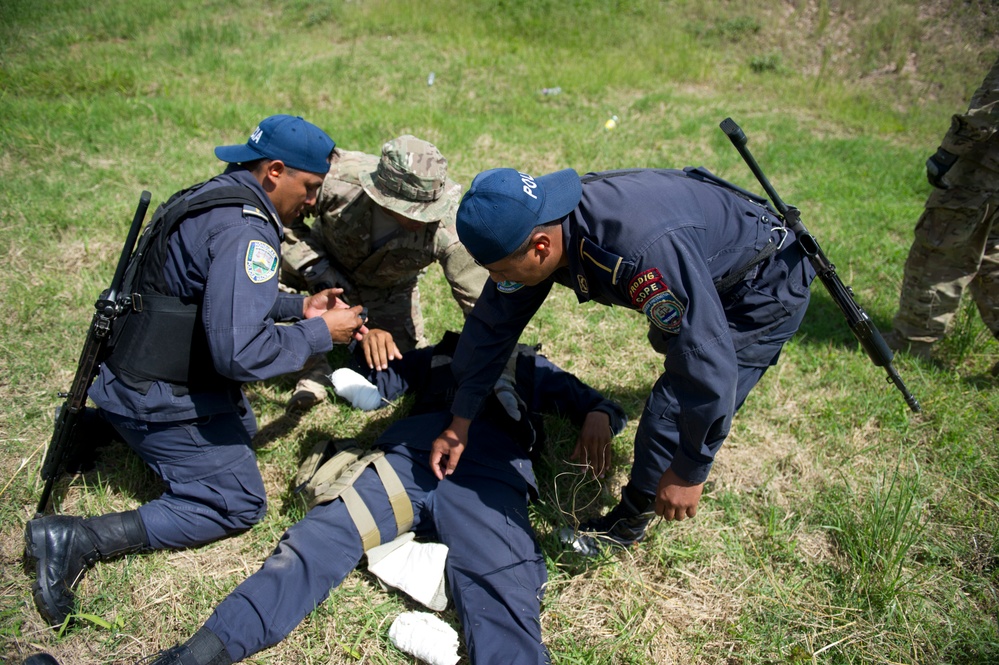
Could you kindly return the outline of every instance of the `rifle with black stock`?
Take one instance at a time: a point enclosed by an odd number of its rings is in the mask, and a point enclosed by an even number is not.
[[[66,399],[58,410],[52,436],[40,472],[44,485],[36,511],[39,516],[43,514],[50,498],[54,483],[75,443],[75,432],[80,414],[85,405],[88,391],[95,377],[111,332],[113,321],[125,310],[127,297],[120,293],[127,268],[151,199],[151,193],[143,190],[137,207],[110,286],[107,290],[101,293],[95,304],[95,310],[70,391],[66,393],[60,392],[59,397]]]
[[[851,330],[874,364],[885,369],[888,381],[894,384],[902,394],[911,411],[918,413],[921,409],[918,401],[907,388],[892,363],[894,354],[875,325],[853,297],[852,289],[844,285],[836,272],[835,266],[828,260],[814,236],[810,234],[801,222],[799,209],[789,206],[780,198],[746,146],[748,140],[742,129],[729,117],[720,123],[721,129],[729,138],[764,189],[785,224],[793,230],[804,252],[815,269],[819,278],[846,319]]]

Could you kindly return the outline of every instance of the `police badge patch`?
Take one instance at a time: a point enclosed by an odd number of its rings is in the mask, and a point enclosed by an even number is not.
[[[665,332],[674,334],[678,332],[684,311],[684,306],[664,282],[660,272],[655,268],[651,268],[640,273],[632,279],[629,285],[628,293],[634,307],[642,309],[653,325]]]
[[[512,293],[520,289],[524,286],[523,284],[507,280],[497,283],[497,290],[502,293]]]
[[[265,242],[254,240],[249,243],[245,259],[245,270],[250,280],[256,284],[263,283],[274,277],[278,269],[278,256],[276,251]]]
[[[653,325],[667,333],[677,334],[679,330],[684,311],[684,307],[672,292],[667,289],[666,292],[655,295],[648,299],[643,306],[643,311]]]

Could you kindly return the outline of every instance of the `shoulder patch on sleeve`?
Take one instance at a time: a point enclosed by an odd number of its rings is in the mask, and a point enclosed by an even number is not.
[[[678,334],[685,309],[683,305],[669,289],[664,292],[660,292],[646,299],[642,306],[642,310],[653,325],[667,333]]]
[[[667,333],[674,334],[678,333],[685,309],[683,305],[665,283],[659,270],[654,267],[640,272],[629,282],[628,290],[633,306],[642,310],[653,325]]]
[[[277,253],[268,243],[258,240],[249,241],[245,258],[245,271],[251,282],[257,284],[266,282],[277,273],[279,262]]]
[[[661,273],[655,268],[640,271],[629,283],[628,288],[628,293],[633,305],[637,308],[643,308],[646,301],[654,295],[668,291],[668,287],[664,282]]]
[[[520,283],[509,281],[502,281],[497,284],[497,290],[502,293],[512,293],[521,289],[524,285]]]
[[[244,217],[250,216],[251,217],[255,217],[263,220],[267,222],[271,221],[267,213],[252,205],[247,204],[243,206],[242,212]]]

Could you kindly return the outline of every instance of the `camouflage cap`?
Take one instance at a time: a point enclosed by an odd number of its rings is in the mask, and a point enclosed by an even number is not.
[[[377,204],[417,221],[432,222],[442,219],[456,207],[460,193],[460,185],[447,178],[447,161],[434,145],[410,135],[403,135],[384,144],[381,157],[374,172],[362,172],[359,177],[363,189]]]

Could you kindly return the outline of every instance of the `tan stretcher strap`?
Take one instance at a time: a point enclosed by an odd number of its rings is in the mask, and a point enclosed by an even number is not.
[[[365,551],[380,544],[380,534],[373,516],[353,486],[357,479],[367,467],[373,465],[387,495],[394,514],[398,535],[410,530],[414,519],[412,504],[401,481],[381,450],[374,450],[363,454],[360,449],[352,448],[340,452],[317,469],[313,460],[309,464],[312,468],[306,472],[310,494],[309,508],[332,501],[338,497],[342,499],[361,537]]]
[[[410,530],[413,524],[414,514],[412,508],[412,504],[404,487],[396,472],[385,458],[382,456],[374,460],[374,464],[389,499],[395,517],[397,529],[397,536]]]
[[[364,552],[381,544],[379,531],[376,523],[370,511],[353,487],[347,487],[341,493],[340,497],[343,501],[360,535]]]

